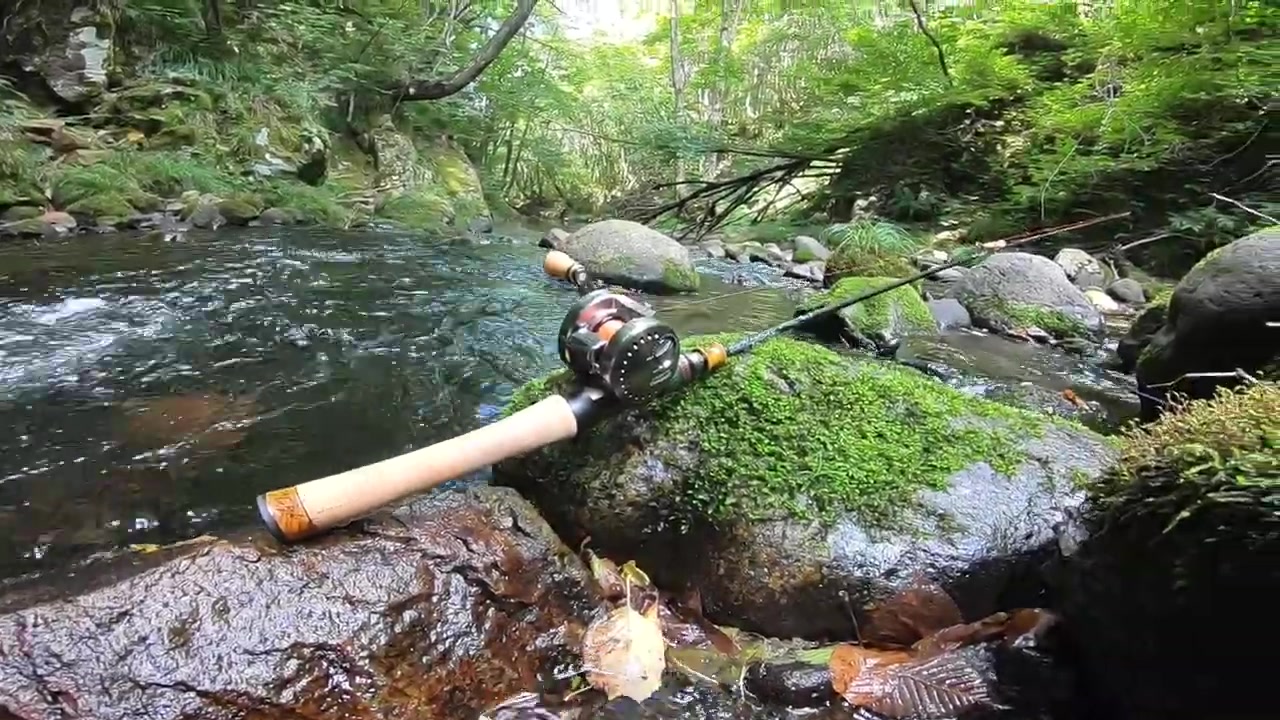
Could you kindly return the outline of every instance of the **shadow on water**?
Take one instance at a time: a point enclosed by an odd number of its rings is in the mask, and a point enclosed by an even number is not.
[[[262,491],[343,470],[447,438],[493,419],[521,383],[557,368],[555,332],[575,293],[541,274],[542,251],[529,241],[448,242],[415,235],[294,229],[264,229],[187,236],[174,243],[147,237],[111,236],[0,246],[0,421],[10,431],[0,437],[0,579],[39,570],[124,544],[165,542],[257,521],[252,499]],[[660,314],[682,334],[762,327],[790,316],[792,303],[782,292],[769,290],[692,304],[685,298],[653,298]],[[742,292],[744,286],[709,277],[703,296]]]

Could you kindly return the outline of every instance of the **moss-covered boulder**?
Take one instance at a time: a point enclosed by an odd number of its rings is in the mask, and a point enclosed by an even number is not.
[[[584,265],[591,274],[605,282],[643,291],[658,292],[690,292],[698,289],[700,280],[686,248],[662,233],[639,223],[626,220],[606,220],[589,224],[570,234],[558,247]]]
[[[1109,716],[1121,719],[1264,718],[1275,714],[1271,688],[1255,671],[1267,659],[1260,638],[1273,637],[1276,591],[1280,586],[1280,409],[1280,385],[1261,383],[1231,390],[1221,389],[1214,401],[1198,400],[1127,437],[1118,463],[1090,488],[1090,508],[1079,528],[1082,540],[1068,561],[1063,610],[1077,642],[1089,691],[1114,711]]]
[[[1201,399],[1212,397],[1218,387],[1240,381],[1230,375],[1238,370],[1252,374],[1280,356],[1280,331],[1267,323],[1280,321],[1280,225],[1243,237],[1203,258],[1178,284],[1171,295],[1163,324],[1153,335],[1136,362],[1135,374],[1143,396],[1143,417],[1149,421],[1160,414],[1164,399],[1172,394]]]
[[[125,219],[134,213],[134,209],[125,195],[120,193],[104,193],[87,196],[67,206],[66,211],[75,216],[95,219]]]
[[[238,194],[232,197],[223,200],[217,204],[218,211],[226,220],[231,225],[245,226],[259,217],[262,211],[262,204],[260,199],[255,196],[244,194]]]
[[[629,407],[573,440],[498,465],[494,481],[520,489],[571,544],[590,536],[592,545],[613,557],[633,557],[663,585],[698,587],[708,616],[780,636],[854,638],[849,606],[859,613],[920,571],[943,585],[975,618],[1010,603],[1038,603],[1038,566],[1055,541],[1055,525],[1081,498],[1074,482],[1100,472],[1112,455],[1102,438],[1075,426],[966,396],[910,368],[844,355],[815,343],[777,337],[695,386],[641,407]],[[510,406],[513,410],[536,400],[565,380],[555,376],[526,386]],[[717,338],[687,338],[686,347]]]
[[[1061,267],[1050,259],[1028,253],[1011,252],[992,255],[954,282],[946,295],[959,300],[970,313],[976,326],[1000,332],[1037,327],[1059,338],[1080,337],[1102,329],[1103,320],[1098,311],[1080,289],[1073,285]]]
[[[1136,366],[1138,358],[1149,343],[1153,335],[1164,325],[1167,311],[1167,297],[1164,302],[1149,304],[1137,317],[1121,339],[1117,343],[1114,361],[1110,364],[1114,369],[1126,373],[1132,373]]]
[[[873,348],[891,353],[908,334],[937,332],[937,324],[928,306],[913,285],[905,285],[850,306],[814,322],[811,329],[828,337],[842,336],[861,346]],[[828,305],[852,298],[896,282],[896,278],[874,277],[847,277],[837,282],[832,288],[812,295],[797,308],[796,314],[800,315]]]

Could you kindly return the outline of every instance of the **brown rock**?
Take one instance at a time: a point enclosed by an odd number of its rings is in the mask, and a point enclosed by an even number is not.
[[[582,634],[600,600],[584,566],[515,491],[482,486],[432,492],[416,503],[315,541],[286,548],[262,537],[233,540],[206,538],[143,555],[135,554],[93,564],[56,583],[45,576],[0,598],[0,716],[31,720],[70,716],[108,720],[331,718],[469,718],[515,693],[538,690],[552,669],[576,663]]]

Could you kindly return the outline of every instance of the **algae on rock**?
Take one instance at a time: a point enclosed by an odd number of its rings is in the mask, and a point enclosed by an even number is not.
[[[858,359],[814,343],[776,337],[695,386],[640,406],[626,407],[573,440],[499,464],[494,481],[520,489],[570,543],[588,536],[603,551],[633,557],[665,584],[700,586],[708,612],[719,620],[782,636],[852,635],[846,602],[858,609],[891,591],[897,578],[925,570],[976,612],[990,612],[997,597],[1025,589],[1020,584],[1036,573],[1027,565],[1053,537],[1053,526],[1081,497],[1072,480],[1079,470],[1096,475],[1112,453],[1101,438],[1077,426],[968,396],[912,369],[868,359]],[[523,387],[507,410],[514,412],[570,380],[558,374]],[[732,341],[736,336],[686,338],[685,347]]]

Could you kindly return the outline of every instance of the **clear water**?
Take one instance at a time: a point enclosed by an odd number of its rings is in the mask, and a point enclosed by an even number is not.
[[[528,238],[450,241],[413,234],[265,228],[189,236],[176,241],[134,236],[81,237],[50,243],[14,243],[0,246],[0,425],[9,431],[0,435],[0,579],[42,570],[122,545],[165,542],[258,522],[253,498],[264,491],[368,463],[472,429],[492,419],[520,384],[556,368],[556,331],[576,291],[542,274],[542,253]],[[768,286],[778,272],[759,266],[736,268],[709,263],[705,291],[697,298],[649,298],[680,334],[758,329],[791,316],[793,303],[785,292]]]

